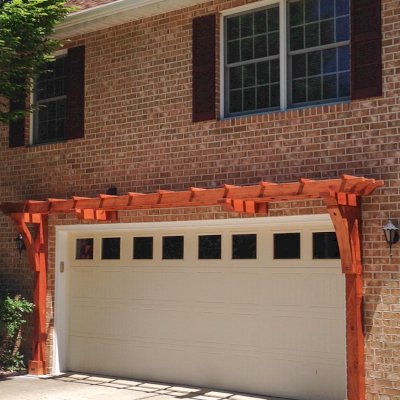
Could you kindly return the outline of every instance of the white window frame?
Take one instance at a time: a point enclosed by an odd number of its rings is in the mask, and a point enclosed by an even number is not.
[[[49,144],[52,142],[35,142],[35,137],[34,139],[35,131],[35,125],[37,121],[38,116],[37,114],[37,110],[34,110],[31,114],[30,120],[29,123],[29,143],[31,146],[36,145],[42,145]],[[68,51],[67,49],[63,49],[57,51],[53,53],[53,57],[56,58],[63,57],[68,55]],[[32,87],[32,89],[30,93],[30,104],[35,105],[35,82],[33,82]],[[56,143],[58,142],[53,142]]]
[[[225,10],[220,13],[220,103],[220,120],[226,119],[260,114],[277,111],[276,109],[269,111],[256,111],[244,113],[230,114],[225,110],[226,106],[225,102],[226,98],[225,71],[225,41],[226,37],[225,26],[226,17],[274,5],[279,5],[279,41],[280,49],[279,53],[280,65],[280,111],[287,111],[289,95],[288,90],[288,65],[289,61],[288,46],[288,25],[287,14],[288,0],[260,0],[249,4]],[[332,101],[323,102],[294,106],[292,108],[303,108],[339,102],[341,103],[347,101],[347,99],[332,99]]]

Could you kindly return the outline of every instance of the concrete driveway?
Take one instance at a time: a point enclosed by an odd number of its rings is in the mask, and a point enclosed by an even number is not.
[[[0,379],[0,400],[7,400],[130,400],[138,400],[142,399],[155,400],[267,400],[285,400],[271,397],[247,395],[230,392],[231,393],[202,388],[178,386],[164,383],[155,383],[143,381],[125,380],[116,378],[78,374],[66,374],[59,376],[40,377],[22,376]]]

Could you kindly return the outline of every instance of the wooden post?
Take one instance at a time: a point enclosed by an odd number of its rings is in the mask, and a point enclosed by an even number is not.
[[[347,341],[346,345],[347,353],[347,394],[348,400],[365,400],[365,371],[364,348],[363,317],[363,310],[362,303],[363,299],[362,288],[362,274],[346,274],[346,337]]]
[[[353,205],[343,204],[339,205],[338,197],[326,196],[324,199],[335,228],[340,252],[343,273],[345,273],[346,283],[346,346],[347,368],[347,400],[365,400],[365,370],[364,347],[363,316],[363,293],[361,252],[360,237],[361,215],[361,208],[359,200]]]
[[[33,349],[33,356],[28,365],[28,370],[29,374],[38,375],[46,374],[46,309],[47,287],[47,264],[48,242],[48,219],[47,215],[38,214],[34,216],[29,214],[13,214],[11,216],[19,232],[23,237],[27,253],[28,260],[31,268],[34,272],[34,305],[35,303],[34,316]],[[28,222],[37,225],[37,231],[34,241],[26,223]]]

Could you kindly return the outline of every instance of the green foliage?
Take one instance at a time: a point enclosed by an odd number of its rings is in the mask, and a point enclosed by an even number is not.
[[[12,349],[12,348],[0,349],[0,370],[3,369],[10,372],[15,372],[20,371],[25,369],[25,365],[23,356],[19,352]]]
[[[65,6],[65,0],[0,0],[0,122],[6,122],[22,116],[30,109],[22,107],[14,112],[8,112],[8,99],[16,102],[20,101],[24,93],[28,93],[34,79],[45,67],[45,63],[51,59],[51,54],[60,47],[59,41],[50,38],[56,24],[62,20],[71,9]]]
[[[33,311],[34,305],[23,298],[17,296],[14,298],[7,296],[4,300],[0,302],[0,321],[4,326],[8,335],[14,337],[19,331],[20,327],[27,321],[23,318],[27,313],[31,313]]]
[[[20,296],[11,297],[7,295],[4,299],[0,299],[0,368],[11,371],[15,371],[23,369],[24,366],[23,357],[19,352],[19,345],[21,340],[20,335],[21,327],[26,323],[25,316],[33,311],[34,305]]]

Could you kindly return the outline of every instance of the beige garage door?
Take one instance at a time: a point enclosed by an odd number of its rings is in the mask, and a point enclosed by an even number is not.
[[[346,397],[345,346],[345,307],[344,284],[331,225],[326,223],[251,224],[242,220],[223,224],[207,222],[193,226],[171,224],[121,225],[121,229],[103,227],[103,231],[82,231],[71,233],[68,238],[70,259],[68,263],[69,307],[67,366],[69,370],[184,384],[309,400],[341,400]]]

